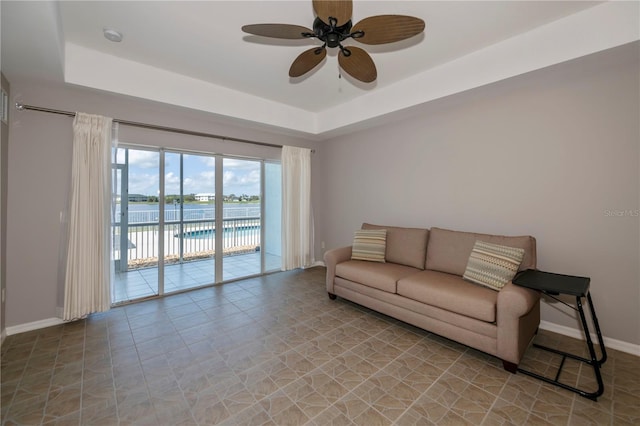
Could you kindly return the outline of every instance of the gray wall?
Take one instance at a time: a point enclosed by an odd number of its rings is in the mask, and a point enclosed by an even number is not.
[[[312,186],[316,233],[316,258],[321,258],[320,244],[325,241],[327,248],[350,244],[353,231],[364,221],[388,224],[446,228],[504,234],[533,234],[538,240],[539,269],[592,277],[592,290],[605,336],[640,345],[640,228],[637,216],[615,214],[640,209],[639,60],[637,43],[436,101],[406,113],[406,120],[318,143],[259,131],[247,123],[229,124],[208,114],[72,87],[12,80],[12,99],[40,106],[80,111],[276,143],[314,147]],[[71,158],[71,118],[35,112],[13,112],[10,125],[8,181],[7,292],[6,326],[11,326],[54,317],[62,302],[61,265],[63,236],[60,213],[66,210]],[[121,141],[271,158],[278,155],[272,150],[199,138],[181,138],[159,132],[122,130]],[[543,306],[543,320],[578,329],[577,322],[552,304]]]
[[[6,315],[8,327],[56,317],[56,307],[62,307],[64,298],[64,219],[67,206],[71,173],[72,121],[70,117],[31,111],[14,111],[10,120],[8,209],[7,256],[7,305]],[[74,87],[25,81],[12,81],[12,96],[14,100],[42,107],[99,114],[129,120],[175,127],[264,142],[308,147],[318,150],[317,144],[306,140],[251,129],[248,124],[222,124],[222,120],[211,115],[165,105]],[[206,138],[178,135],[162,132],[121,127],[118,138],[123,142],[265,158],[279,158],[280,150]],[[317,175],[318,168],[315,155],[312,162],[314,194],[321,181]]]
[[[410,113],[413,117],[404,121],[333,139],[323,150],[321,160],[325,181],[322,197],[325,208],[322,231],[328,248],[350,244],[353,232],[362,222],[423,227],[441,227],[459,230],[515,235],[530,234],[538,239],[538,269],[591,277],[591,289],[603,332],[607,337],[640,345],[640,232],[638,215],[640,186],[639,160],[640,128],[638,43],[626,46],[442,99]],[[577,322],[556,305],[544,304],[541,319],[579,330]]]
[[[0,292],[5,291],[6,287],[6,277],[7,257],[6,253],[7,245],[7,200],[8,178],[8,156],[9,128],[8,123],[0,122],[0,138],[1,142],[0,149]],[[0,332],[3,337],[5,334],[6,300],[0,300]],[[4,75],[0,73],[1,87],[10,97],[10,86]]]

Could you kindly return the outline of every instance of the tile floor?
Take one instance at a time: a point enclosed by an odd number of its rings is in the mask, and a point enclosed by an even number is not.
[[[520,374],[513,375],[503,370],[499,360],[342,300],[329,301],[324,288],[324,267],[307,270],[273,274],[115,308],[81,321],[11,336],[4,341],[1,354],[2,425],[24,424],[95,425],[304,425],[427,425],[431,424],[470,425],[613,425],[640,425],[640,358],[613,350],[603,369],[606,391],[597,403]],[[548,371],[560,360],[545,352],[529,348],[524,364],[538,371]],[[577,363],[568,363],[564,380],[595,386],[591,373]],[[542,330],[536,339],[544,343],[580,351],[580,342]]]
[[[167,265],[164,272],[165,276],[165,293],[170,293],[212,284],[215,280],[215,273],[214,258],[202,260],[191,261],[180,264]],[[114,276],[112,300],[114,304],[156,295],[158,287],[158,267],[132,269],[126,272],[116,272]],[[230,255],[223,258],[223,280],[228,281],[252,275],[257,275],[261,273],[261,257],[259,252],[255,253]],[[265,271],[279,270],[281,266],[281,257],[265,254]]]

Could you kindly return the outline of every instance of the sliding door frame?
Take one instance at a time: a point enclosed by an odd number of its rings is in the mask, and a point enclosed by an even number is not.
[[[224,159],[232,159],[259,162],[260,166],[260,272],[241,278],[248,278],[262,275],[274,270],[266,270],[265,252],[264,248],[266,240],[265,223],[267,213],[265,198],[266,172],[265,163],[280,163],[276,160],[189,150],[148,146],[128,143],[119,143],[117,150],[124,150],[125,164],[114,162],[112,166],[114,170],[121,170],[122,185],[127,193],[122,195],[128,197],[129,161],[129,150],[136,150],[156,152],[159,156],[158,165],[158,229],[157,296],[165,296],[165,232],[166,224],[165,215],[166,207],[165,203],[166,191],[165,185],[166,165],[166,153],[180,154],[180,222],[181,236],[184,228],[184,155],[197,155],[215,158],[215,226],[222,231],[218,233],[219,237],[215,238],[214,273],[214,282],[199,287],[224,283],[223,265],[224,247]],[[184,262],[184,242],[181,237],[179,261]],[[121,217],[120,221],[128,222],[128,218]],[[128,267],[124,264],[124,272],[128,271]],[[123,232],[122,238],[127,238],[127,234]],[[124,202],[128,205],[128,198]],[[128,252],[124,255],[128,257]]]

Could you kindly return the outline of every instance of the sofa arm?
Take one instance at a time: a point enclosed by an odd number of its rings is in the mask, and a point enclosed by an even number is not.
[[[537,330],[540,322],[540,292],[515,285],[509,281],[498,293],[497,308],[497,355],[503,360],[517,365],[520,361]]]
[[[326,284],[327,292],[334,295],[334,282],[336,265],[340,263],[351,259],[352,251],[352,246],[348,246],[346,247],[336,248],[327,251],[324,256],[324,261],[327,269],[326,274]]]

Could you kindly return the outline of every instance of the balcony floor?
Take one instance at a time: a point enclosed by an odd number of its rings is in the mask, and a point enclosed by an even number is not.
[[[186,262],[180,264],[165,265],[164,274],[165,279],[164,292],[166,294],[212,284],[215,282],[215,267],[213,258]],[[157,295],[158,271],[157,266],[148,268],[131,270],[126,272],[116,272],[113,278],[112,303],[115,304]],[[259,252],[253,253],[232,255],[223,257],[223,281],[228,281],[261,273],[261,257]],[[279,270],[281,265],[281,257],[265,253],[265,271]]]

